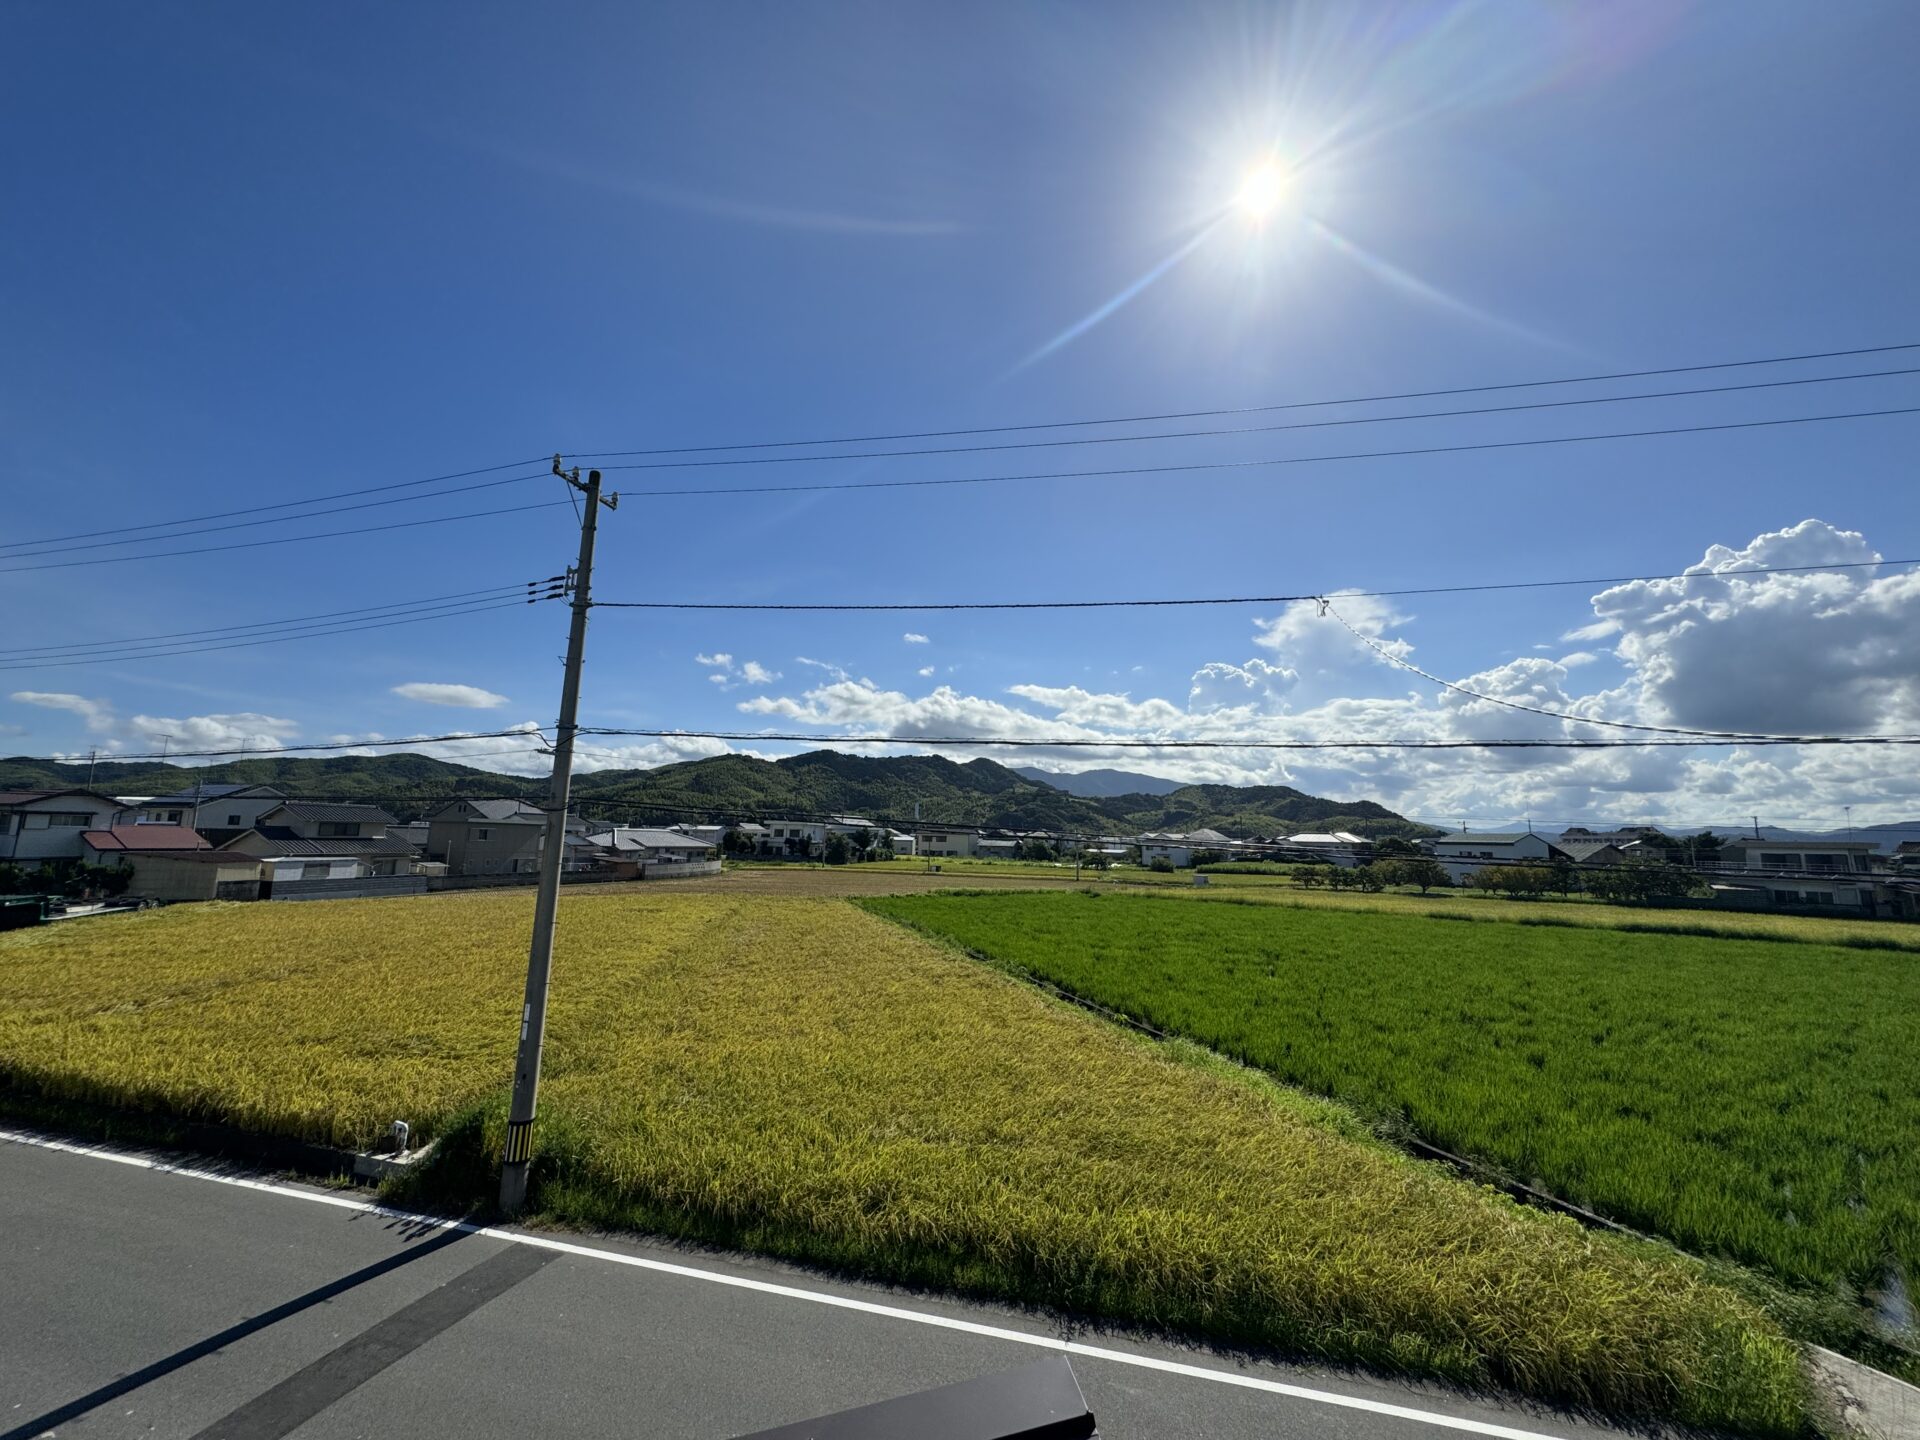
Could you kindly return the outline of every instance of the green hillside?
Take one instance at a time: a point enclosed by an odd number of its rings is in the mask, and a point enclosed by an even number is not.
[[[590,771],[576,775],[573,795],[592,819],[751,819],[757,815],[851,813],[900,824],[919,816],[931,822],[1100,834],[1208,828],[1243,837],[1290,833],[1302,829],[1344,829],[1371,835],[1427,833],[1424,828],[1373,802],[1329,800],[1286,787],[1185,786],[1165,795],[1134,794],[1082,799],[982,758],[962,764],[936,756],[868,757],[818,751],[772,762],[733,754],[646,770]],[[495,773],[416,754],[249,760],[209,767],[103,761],[92,767],[92,787],[107,794],[147,796],[188,791],[197,783],[265,783],[302,798],[378,801],[402,818],[412,818],[441,799],[460,795],[534,798],[544,792],[544,780]],[[88,764],[0,759],[0,789],[87,785]]]

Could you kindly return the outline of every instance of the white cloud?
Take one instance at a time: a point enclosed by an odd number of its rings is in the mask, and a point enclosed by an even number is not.
[[[909,644],[924,645],[930,643],[930,639],[927,635],[916,632],[905,632],[902,638],[904,642]]]
[[[1186,705],[1189,711],[1213,710],[1232,706],[1279,702],[1298,680],[1297,673],[1292,669],[1254,658],[1239,665],[1222,662],[1210,662],[1193,673]]]
[[[52,692],[18,691],[9,696],[13,702],[69,712],[81,717],[90,732],[101,732],[111,729],[114,723],[114,711],[108,702],[70,693]]]
[[[928,665],[920,668],[916,672],[920,677],[925,678],[932,677],[936,672],[936,667],[932,665]]]
[[[695,654],[695,663],[709,667],[714,671],[708,677],[709,681],[724,689],[731,689],[740,684],[767,684],[780,679],[780,674],[751,659],[736,665],[732,653],[717,651],[711,654]]]
[[[1565,631],[1559,638],[1564,642],[1587,643],[1603,639],[1617,633],[1620,627],[1616,621],[1604,619]]]
[[[132,735],[153,744],[162,736],[170,736],[170,751],[223,750],[273,750],[298,737],[301,729],[295,720],[252,712],[180,717],[135,714],[125,725]]]
[[[507,697],[475,686],[453,683],[409,682],[392,687],[392,693],[403,698],[429,704],[462,708],[491,709],[509,704]]]
[[[851,678],[850,673],[842,667],[832,662],[823,661],[805,656],[795,656],[795,663],[823,670],[838,680],[844,681]]]
[[[1171,699],[1032,682],[1010,686],[1004,698],[970,695],[944,685],[918,700],[815,661],[834,678],[798,696],[762,696],[739,708],[793,725],[888,736],[887,750],[913,750],[916,736],[971,735],[987,738],[1228,742],[1219,750],[1081,749],[1054,751],[1051,760],[1173,770],[1192,781],[1287,784],[1332,797],[1373,798],[1411,815],[1576,817],[1728,824],[1757,812],[1780,823],[1839,823],[1838,805],[1853,803],[1855,824],[1904,818],[1920,804],[1920,766],[1894,748],[1323,751],[1265,751],[1239,742],[1363,738],[1420,741],[1593,738],[1609,731],[1493,703],[1493,698],[1581,717],[1734,730],[1920,731],[1920,575],[1878,576],[1872,570],[1738,576],[1719,573],[1765,565],[1852,563],[1875,558],[1862,537],[1812,520],[1735,548],[1713,546],[1687,582],[1635,582],[1594,596],[1596,623],[1573,633],[1618,638],[1613,651],[1576,649],[1558,661],[1531,653],[1452,680],[1491,699],[1475,699],[1399,675],[1310,603],[1257,623],[1255,643],[1275,653],[1267,660],[1206,662],[1191,674],[1183,707]],[[1334,597],[1334,608],[1360,631],[1405,657],[1411,619],[1368,597]],[[1611,688],[1580,689],[1574,676],[1611,657],[1625,672]],[[1532,643],[1523,631],[1485,636],[1489,652]],[[1009,760],[1006,750],[940,751]]]

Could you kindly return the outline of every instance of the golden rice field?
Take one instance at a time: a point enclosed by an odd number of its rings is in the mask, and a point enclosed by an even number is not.
[[[1807,1407],[1796,1346],[1757,1307],[1672,1252],[1587,1232],[1391,1152],[1341,1110],[1176,1047],[1155,1048],[841,901],[731,897],[654,888],[567,896],[562,906],[535,1203],[555,1220],[636,1225],[880,1275],[1554,1399],[1771,1435],[1801,1428]],[[340,1143],[364,1141],[395,1117],[449,1138],[441,1182],[485,1191],[484,1158],[497,1153],[531,904],[525,891],[409,899],[187,907],[0,935],[0,1104],[22,1106],[36,1096],[144,1108]]]

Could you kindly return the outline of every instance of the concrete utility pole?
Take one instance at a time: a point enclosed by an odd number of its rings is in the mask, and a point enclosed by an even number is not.
[[[555,746],[513,1092],[502,1162],[500,1209],[508,1216],[516,1214],[525,1206],[543,1043],[553,940],[564,850],[579,689],[590,600],[590,582],[599,507],[617,508],[618,494],[604,500],[600,496],[601,472],[592,470],[583,484],[577,468],[564,472],[559,455],[554,456],[553,472],[586,496],[577,567],[570,577],[572,615]]]

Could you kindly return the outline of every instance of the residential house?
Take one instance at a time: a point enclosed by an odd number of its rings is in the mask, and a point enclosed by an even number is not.
[[[981,836],[977,830],[963,827],[923,827],[917,830],[915,837],[917,855],[929,858],[962,858],[974,855]]]
[[[1579,837],[1567,832],[1555,844],[1577,865],[1590,868],[1616,866],[1625,863],[1630,857],[1638,854],[1638,841],[1626,841],[1626,848],[1612,839],[1597,836]]]
[[[1204,852],[1231,852],[1240,848],[1242,843],[1215,830],[1205,828],[1190,832],[1151,832],[1137,837],[1135,843],[1140,845],[1142,864],[1151,865],[1157,860],[1164,860],[1179,868],[1185,868],[1195,863],[1195,856]]]
[[[721,843],[727,827],[722,825],[699,825],[682,823],[664,827],[670,831],[698,839],[712,847],[718,847]]]
[[[993,835],[975,836],[972,853],[979,858],[1008,859],[1018,859],[1023,842],[1017,836]]]
[[[1276,843],[1283,847],[1282,854],[1292,858],[1312,858],[1325,860],[1337,866],[1348,868],[1356,867],[1371,858],[1372,843],[1363,837],[1349,832],[1307,832],[1292,835]]]
[[[677,830],[665,830],[642,827],[616,826],[609,830],[592,834],[588,837],[594,845],[618,858],[650,863],[683,863],[717,858],[718,841],[687,834]]]
[[[387,833],[395,818],[376,805],[286,801],[264,812],[256,825],[225,842],[220,849],[269,861],[270,880],[362,878],[368,876],[412,875],[417,851],[405,838]]]
[[[263,816],[286,801],[285,793],[266,784],[201,784],[172,795],[150,798],[139,805],[135,820],[141,824],[182,825],[202,831],[215,846],[260,823]]]
[[[897,857],[914,857],[917,852],[915,835],[896,830],[889,830],[892,852]]]
[[[1431,840],[1432,854],[1446,869],[1453,884],[1469,881],[1485,866],[1542,863],[1571,857],[1563,847],[1534,832],[1475,832],[1459,831]]]
[[[1711,884],[1717,898],[1727,902],[1782,908],[1835,908],[1875,914],[1886,899],[1876,895],[1877,846],[1872,842],[1822,839],[1772,840],[1740,837],[1726,840],[1714,862],[1703,862],[1700,869],[1715,873]]]
[[[110,828],[121,808],[113,798],[84,788],[23,790],[0,792],[0,863],[12,863],[30,869],[50,861],[78,861],[86,858],[82,837],[86,831]]]
[[[80,832],[84,858],[89,864],[110,865],[129,863],[132,857],[149,854],[172,854],[209,851],[214,847],[196,830],[181,824],[134,823]]]
[[[540,807],[518,800],[460,800],[450,802],[429,814],[428,857],[445,863],[451,876],[531,874],[538,873],[546,815]]]
[[[81,833],[87,863],[132,870],[127,895],[163,902],[258,898],[262,869],[260,860],[246,855],[227,855],[215,849],[202,834],[184,825],[151,823],[130,823]]]

